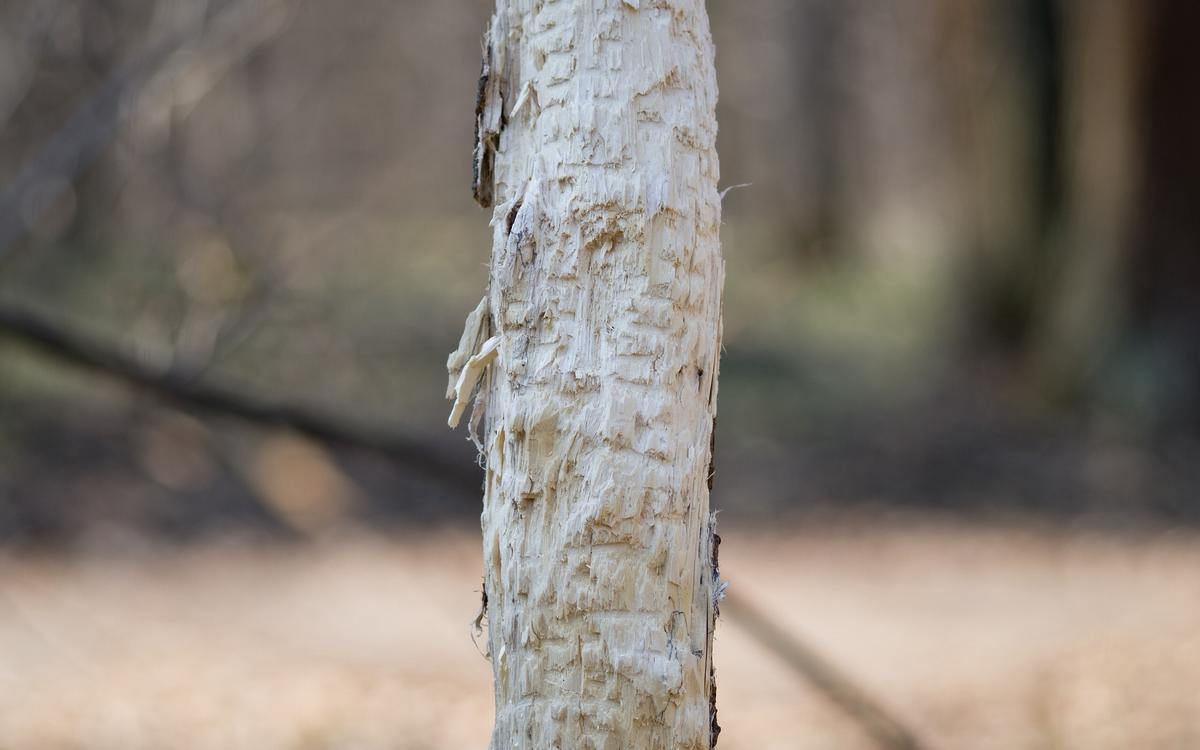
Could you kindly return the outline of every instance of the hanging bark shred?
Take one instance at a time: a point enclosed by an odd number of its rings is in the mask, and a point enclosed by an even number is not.
[[[490,28],[485,34],[481,64],[481,70],[477,85],[475,109],[475,135],[472,188],[473,195],[478,204],[486,209],[493,205],[494,161],[499,144],[500,133],[503,128],[503,96],[501,90],[501,78],[494,73],[492,32]]]
[[[711,574],[715,591],[713,620],[720,616],[719,602],[724,592],[720,579],[719,566],[719,547],[722,539],[714,530],[712,534],[711,549]],[[709,662],[710,700],[710,748],[716,747],[721,728],[718,722],[717,707],[717,689],[715,677],[715,672],[710,654]],[[710,468],[709,485],[711,490],[712,472]],[[715,518],[712,526],[715,530]]]

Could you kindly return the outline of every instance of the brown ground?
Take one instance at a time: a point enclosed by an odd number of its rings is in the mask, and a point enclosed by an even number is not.
[[[479,603],[477,540],[468,532],[449,531],[425,538],[386,541],[359,534],[302,547],[228,542],[180,553],[153,552],[46,559],[0,555],[0,749],[255,750],[338,748],[459,750],[485,747],[490,721],[490,668],[471,643],[467,627]],[[1170,535],[1121,540],[1091,536],[925,526],[881,531],[724,529],[723,571],[743,597],[759,604],[844,668],[941,749],[1144,750],[1200,748],[1200,546],[1191,538]],[[870,748],[857,729],[743,633],[732,615],[719,627],[716,653],[723,749]]]

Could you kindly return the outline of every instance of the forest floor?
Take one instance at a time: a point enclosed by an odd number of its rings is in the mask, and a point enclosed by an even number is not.
[[[398,538],[351,532],[305,545],[236,540],[173,550],[116,539],[125,552],[90,551],[54,556],[0,553],[0,749],[316,750],[320,748],[459,750],[486,747],[492,712],[490,666],[472,644],[468,626],[480,605],[478,539],[468,530],[452,529]],[[1200,543],[1182,533],[1140,534],[1135,537],[912,523],[896,527],[724,528],[721,569],[735,590],[838,665],[923,736],[931,748],[970,750],[1151,750],[1200,747]],[[732,611],[719,625],[716,656],[722,747],[728,750],[871,748],[861,731],[742,629]]]

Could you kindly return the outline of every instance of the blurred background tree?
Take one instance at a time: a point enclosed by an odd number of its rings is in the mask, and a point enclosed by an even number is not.
[[[185,539],[239,527],[307,535],[357,519],[377,524],[470,515],[478,510],[471,445],[444,432],[443,359],[484,282],[489,231],[469,195],[473,92],[486,0],[458,3],[225,0],[13,0],[0,7],[0,451],[0,536],[7,540],[67,542],[136,530]],[[879,0],[749,0],[711,5],[721,88],[719,151],[727,184],[751,184],[726,196],[724,244],[730,270],[715,503],[741,519],[866,510],[1145,523],[1200,519],[1200,324],[1197,113],[1189,32],[1198,13],[1186,0],[921,0],[901,5]],[[64,361],[61,334],[144,378],[139,387]]]

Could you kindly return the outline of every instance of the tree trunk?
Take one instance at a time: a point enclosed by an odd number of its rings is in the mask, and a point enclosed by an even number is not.
[[[720,255],[713,50],[703,0],[623,0],[559,2],[500,0],[486,37],[477,111],[476,198],[494,208],[489,288],[449,363],[456,424],[479,379],[472,423],[485,413],[481,451],[486,461],[483,531],[488,646],[495,676],[496,718],[491,744],[495,750],[562,748],[700,750],[716,743],[711,637],[720,593],[709,494],[718,364],[723,261]]]

